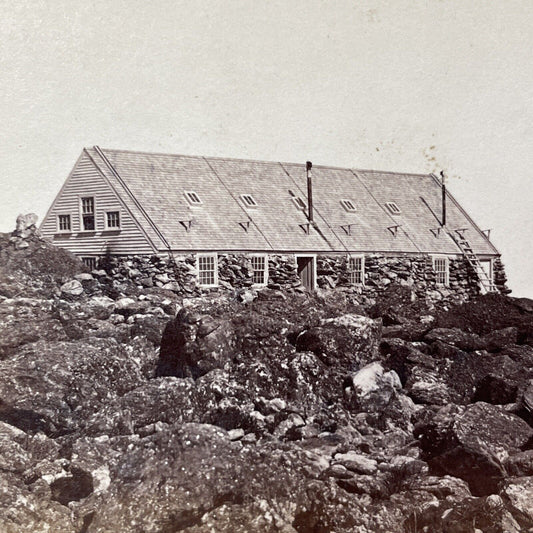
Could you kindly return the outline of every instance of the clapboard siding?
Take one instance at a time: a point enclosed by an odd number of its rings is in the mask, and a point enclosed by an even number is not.
[[[44,236],[51,239],[55,245],[66,248],[79,256],[90,255],[101,255],[107,252],[118,255],[127,254],[146,254],[155,252],[153,247],[126,208],[109,185],[100,174],[88,156],[83,154],[55,201],[54,204],[41,225],[41,231]],[[94,197],[95,207],[95,220],[96,228],[94,232],[82,232],[80,212],[80,197],[89,196]],[[114,230],[106,230],[105,225],[106,211],[120,211],[121,227],[120,231]],[[58,232],[57,218],[59,214],[71,214],[71,233],[65,234]]]

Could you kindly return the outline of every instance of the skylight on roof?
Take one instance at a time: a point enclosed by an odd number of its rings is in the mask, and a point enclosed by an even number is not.
[[[197,206],[202,204],[202,202],[199,197],[197,193],[193,191],[186,191],[184,194],[186,198],[191,205]]]
[[[246,208],[247,207],[257,207],[257,203],[251,194],[243,194],[242,193],[241,198]]]
[[[340,202],[344,209],[349,212],[356,212],[356,208],[354,204],[351,200],[347,199],[341,199]]]
[[[385,205],[387,207],[391,214],[396,215],[401,214],[401,211],[397,204],[394,202],[386,202]]]
[[[307,206],[306,205],[306,204],[302,199],[301,197],[293,196],[291,199],[297,208],[301,210],[305,210]]]

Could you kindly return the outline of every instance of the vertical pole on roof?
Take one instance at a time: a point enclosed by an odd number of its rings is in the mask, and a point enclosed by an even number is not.
[[[444,171],[439,172],[441,176],[442,192],[442,218],[441,225],[444,226],[446,225],[446,192],[445,175]]]
[[[307,184],[308,210],[308,218],[309,222],[313,223],[313,208],[312,185],[312,178],[311,174],[312,164],[311,160],[306,162]]]

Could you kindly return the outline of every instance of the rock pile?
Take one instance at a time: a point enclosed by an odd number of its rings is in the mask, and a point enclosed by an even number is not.
[[[231,293],[186,299],[161,286],[144,287],[137,274],[79,270],[59,278],[55,285],[34,287],[24,274],[11,281],[21,287],[17,295],[0,294],[0,487],[0,530],[10,533],[37,531],[86,532],[277,532],[400,533],[521,532],[533,529],[533,366],[533,303],[501,296],[487,296],[452,310],[427,309],[420,301],[410,302],[405,286],[387,291],[394,297],[378,300],[369,314],[350,299],[319,292],[316,296],[265,289],[242,302]]]
[[[14,245],[15,249],[19,250],[30,247],[27,239],[33,236],[40,236],[36,225],[38,218],[36,214],[31,213],[26,215],[18,215],[16,222],[16,228],[9,240]]]

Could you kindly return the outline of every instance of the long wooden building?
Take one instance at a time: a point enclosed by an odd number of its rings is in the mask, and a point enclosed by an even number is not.
[[[327,282],[331,286],[357,287],[359,291],[380,287],[380,268],[368,268],[374,264],[399,264],[400,279],[416,282],[426,279],[426,289],[445,288],[454,291],[453,280],[465,287],[464,278],[454,279],[450,271],[452,264],[462,265],[481,292],[503,288],[504,277],[497,249],[434,175],[373,171],[315,165],[148,153],[95,148],[85,148],[42,222],[41,232],[58,246],[67,248],[94,268],[101,256],[170,256],[176,261],[194,258],[197,286],[210,287],[219,285],[219,263],[221,257],[232,257],[241,265],[246,261],[251,285],[272,284],[280,262],[294,266],[293,286],[299,282],[310,289]]]

